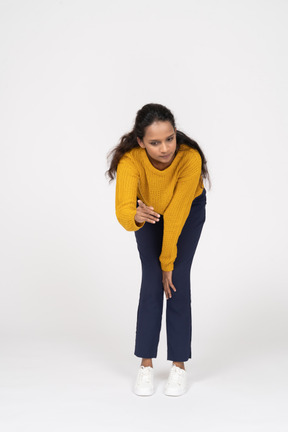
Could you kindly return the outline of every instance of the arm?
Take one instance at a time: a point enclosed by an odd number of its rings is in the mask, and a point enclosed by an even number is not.
[[[170,271],[174,269],[174,262],[177,256],[177,243],[183,227],[189,214],[190,210],[200,178],[201,174],[202,161],[199,152],[195,151],[192,156],[185,165],[179,177],[171,200],[163,215],[164,225],[162,248],[161,254],[159,258],[161,265],[162,271]]]
[[[136,223],[134,218],[136,213],[136,208],[137,192],[139,179],[139,175],[136,168],[125,154],[120,160],[117,167],[116,185],[115,206],[117,221],[128,231],[137,231],[143,226],[145,222],[141,223]]]

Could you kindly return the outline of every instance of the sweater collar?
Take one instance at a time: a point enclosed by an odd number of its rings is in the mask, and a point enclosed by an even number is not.
[[[148,156],[145,148],[141,148],[143,156],[143,162],[146,169],[146,167],[155,173],[159,174],[160,175],[164,175],[174,169],[176,161],[179,157],[179,149],[178,151],[174,158],[169,166],[162,170],[159,169],[154,166],[150,160]]]

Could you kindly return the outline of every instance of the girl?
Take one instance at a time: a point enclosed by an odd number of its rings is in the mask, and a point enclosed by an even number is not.
[[[187,380],[184,362],[191,358],[191,342],[192,330],[190,280],[191,265],[206,217],[206,190],[203,183],[203,178],[210,180],[205,157],[198,144],[182,132],[176,130],[174,117],[170,110],[161,104],[150,103],[143,106],[137,113],[134,126],[131,132],[123,135],[118,145],[108,154],[108,158],[113,155],[108,173],[111,182],[117,173],[115,207],[117,220],[126,230],[134,232],[141,262],[142,278],[137,315],[135,348],[134,355],[142,358],[133,391],[138,395],[151,395],[154,391],[154,375],[152,357],[156,359],[161,326],[164,292],[167,300],[166,315],[167,359],[173,362],[165,388],[165,395],[176,396],[185,393]]]

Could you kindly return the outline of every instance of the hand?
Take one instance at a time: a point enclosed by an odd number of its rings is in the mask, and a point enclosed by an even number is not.
[[[134,218],[137,223],[147,222],[154,223],[159,220],[160,215],[152,210],[154,210],[154,208],[153,207],[149,207],[144,204],[141,200],[138,200],[139,205],[137,208],[136,213]]]
[[[172,297],[171,292],[171,287],[176,293],[176,289],[172,282],[172,271],[162,271],[162,280],[165,293],[166,297],[166,299],[168,299]]]

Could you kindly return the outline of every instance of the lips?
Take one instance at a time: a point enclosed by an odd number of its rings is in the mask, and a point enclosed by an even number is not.
[[[169,155],[161,156],[160,157],[164,158],[168,158],[170,155],[171,154],[167,154]]]

